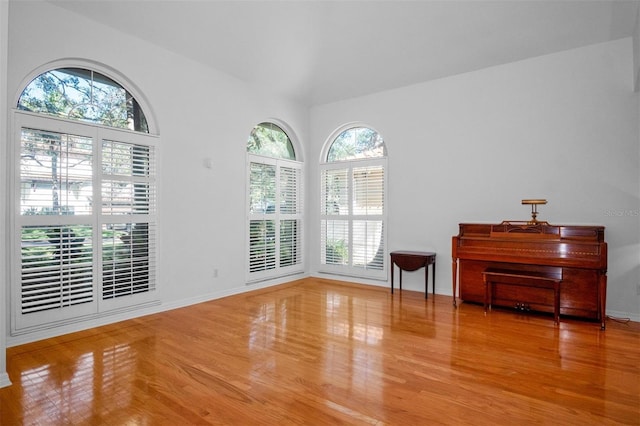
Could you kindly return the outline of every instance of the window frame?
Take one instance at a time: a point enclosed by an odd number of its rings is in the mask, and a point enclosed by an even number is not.
[[[41,115],[50,116],[90,124],[145,133],[149,133],[147,120],[142,106],[127,88],[106,74],[95,69],[81,66],[64,66],[48,69],[38,74],[23,87],[16,106],[16,110],[31,112]],[[62,91],[56,93],[65,93],[63,104],[68,110],[50,111],[37,105],[32,110],[21,101],[27,95],[29,90],[42,91],[35,81],[44,76],[60,81]],[[120,121],[120,126],[107,124],[99,121],[89,112],[96,106],[103,113],[108,114],[109,121]],[[107,105],[108,109],[105,110],[99,99],[111,102],[123,95],[123,103]],[[125,107],[126,117],[113,116],[109,113],[118,107]],[[67,80],[62,79],[74,78],[78,80],[76,84],[66,86]],[[36,102],[43,101],[36,96]],[[105,95],[100,95],[105,91],[110,91]],[[83,93],[83,89],[90,93]],[[76,112],[72,118],[71,113]],[[84,96],[78,99],[78,95]],[[35,83],[35,88],[31,86]]]
[[[19,111],[16,107],[25,89],[31,82],[41,74],[61,68],[83,68],[87,70],[92,70],[101,74],[115,82],[127,91],[137,102],[144,113],[146,120],[148,131],[144,134],[159,136],[159,127],[153,110],[150,106],[150,103],[138,86],[128,79],[112,68],[99,62],[80,58],[66,58],[52,61],[44,64],[36,68],[26,75],[18,85],[18,91],[14,94],[14,98],[12,104],[12,110]],[[80,122],[59,117],[52,116],[51,117],[74,122]],[[48,114],[31,113],[35,115],[49,117]],[[101,126],[98,123],[93,125]],[[27,110],[22,112],[29,113]]]
[[[109,127],[14,109],[12,113],[12,137],[9,146],[10,188],[9,203],[13,206],[10,217],[11,263],[10,271],[11,313],[10,329],[13,336],[68,323],[82,322],[87,319],[123,310],[139,309],[150,304],[157,304],[159,299],[157,265],[152,274],[155,281],[153,288],[148,292],[120,297],[115,300],[104,300],[102,296],[102,245],[98,240],[103,224],[107,223],[108,215],[103,214],[101,199],[102,165],[102,141],[106,140],[146,145],[152,147],[156,152],[156,165],[159,157],[159,136],[151,134]],[[22,226],[55,226],[53,222],[62,226],[81,223],[92,227],[93,255],[93,300],[87,303],[64,308],[24,314],[21,311]],[[84,136],[92,138],[93,154],[92,178],[93,208],[91,214],[79,216],[75,215],[45,216],[35,215],[25,220],[27,215],[21,215],[21,162],[22,132],[23,127],[41,131]],[[157,225],[157,215],[158,203],[156,194],[156,205],[154,214],[145,216],[144,220]],[[133,223],[142,218],[134,215],[123,215],[122,219]],[[154,239],[157,247],[158,236],[156,228]],[[153,261],[156,266],[157,251],[156,247]]]
[[[379,133],[375,128],[363,123],[350,123],[334,131],[325,144],[319,166],[319,192],[320,196],[319,211],[319,272],[365,279],[387,280],[388,276],[389,261],[387,257],[388,249],[388,163],[386,144],[383,138],[383,154],[378,157],[328,161],[328,155],[334,142],[340,134],[349,129],[364,127]],[[383,209],[382,214],[357,214],[353,213],[354,181],[353,170],[372,166],[381,166],[383,171],[382,186],[383,184],[382,205]],[[353,235],[354,221],[380,220],[382,229],[380,233],[382,248],[377,248],[382,250],[382,265],[381,269],[368,268],[354,265]],[[323,210],[325,194],[324,187],[324,175],[326,170],[347,170],[347,198],[348,214],[328,214]],[[326,263],[327,246],[325,240],[326,236],[322,224],[327,220],[344,220],[348,222],[348,260],[346,264],[336,264]]]
[[[295,159],[277,158],[253,153],[246,149],[246,176],[245,207],[246,211],[245,232],[245,265],[246,283],[251,284],[262,281],[279,278],[304,272],[305,264],[305,224],[304,197],[305,179],[304,162],[300,160],[302,156],[292,130],[278,120],[269,119],[260,122],[256,125],[270,124],[278,127],[288,138],[292,148]],[[274,248],[275,252],[274,267],[252,271],[252,253],[251,238],[252,222],[262,220],[274,220],[274,235],[277,236]],[[252,163],[261,164],[275,167],[275,199],[273,212],[252,212],[251,205],[251,192],[252,186],[251,177]],[[291,168],[299,171],[297,176],[296,201],[296,212],[281,211],[281,194],[280,181],[282,168]],[[292,264],[282,266],[281,250],[282,244],[280,230],[282,221],[290,221],[297,220],[297,240],[295,244],[297,248],[296,261]]]

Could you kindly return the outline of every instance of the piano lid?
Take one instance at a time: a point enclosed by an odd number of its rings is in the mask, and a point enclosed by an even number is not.
[[[592,225],[554,225],[543,221],[533,225],[529,222],[519,221],[504,221],[498,224],[480,223],[459,223],[459,238],[485,238],[513,240],[576,240],[581,241],[604,242],[604,226]]]

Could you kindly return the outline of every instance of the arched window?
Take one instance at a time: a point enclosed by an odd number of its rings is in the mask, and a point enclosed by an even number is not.
[[[347,161],[377,158],[381,158],[386,156],[385,147],[383,139],[375,130],[365,127],[357,127],[344,130],[334,139],[329,149],[326,162]]]
[[[149,134],[147,121],[140,105],[130,92],[105,75],[89,68],[55,68],[41,73],[24,88],[18,101],[14,119],[16,134],[14,167],[17,185],[12,201],[17,205],[14,234],[17,240],[12,285],[13,331],[33,329],[71,320],[146,303],[155,299],[156,254],[156,171],[155,154],[158,138]]]
[[[336,132],[336,136],[330,139],[330,143],[325,151],[325,161],[320,166],[321,180],[321,267],[324,271],[370,278],[386,279],[385,234],[386,212],[386,150],[382,136],[374,129],[364,126],[349,126]]]
[[[71,67],[51,70],[40,74],[26,86],[21,95],[17,107],[22,110],[40,113],[112,127],[148,133],[148,127],[145,115],[135,98],[122,86],[107,76],[92,70]]]
[[[269,121],[256,125],[251,133],[247,144],[248,160],[248,192],[247,196],[248,216],[248,263],[247,267],[248,281],[253,281],[280,276],[302,271],[302,232],[303,228],[302,163],[297,161],[293,144],[287,133],[279,126]]]
[[[284,130],[272,123],[266,122],[255,126],[250,135],[247,147],[249,153],[268,157],[292,160],[296,159],[294,149],[291,140]]]

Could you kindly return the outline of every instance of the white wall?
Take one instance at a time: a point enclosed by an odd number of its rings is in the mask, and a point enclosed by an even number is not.
[[[130,79],[149,102],[161,137],[160,192],[160,234],[159,285],[164,309],[183,305],[254,288],[245,286],[245,180],[246,142],[254,125],[268,118],[277,118],[287,123],[301,140],[306,140],[308,129],[308,111],[296,104],[277,99],[238,80],[145,42],[96,24],[46,2],[10,2],[8,89],[8,105],[14,105],[27,77],[44,64],[63,58],[85,58],[109,66]],[[69,327],[33,336],[9,338],[9,345],[78,328]],[[206,158],[212,159],[212,169],[206,168],[203,163]]]
[[[531,59],[386,92],[311,108],[309,160],[310,193],[319,187],[317,167],[322,146],[331,132],[345,122],[360,121],[368,123],[381,133],[387,145],[389,166],[388,249],[430,250],[438,252],[436,292],[451,295],[451,237],[458,232],[457,224],[463,222],[499,222],[503,220],[528,220],[531,208],[519,204],[522,198],[546,198],[549,203],[539,208],[539,219],[560,224],[600,224],[606,226],[605,236],[609,246],[608,314],[640,319],[640,298],[635,291],[640,277],[638,110],[638,93],[633,91],[633,51],[631,38]],[[403,274],[405,288],[423,290],[424,273],[420,271]],[[315,276],[318,270],[319,246],[310,246],[311,272]],[[309,221],[318,223],[318,200],[311,199]],[[312,228],[311,241],[319,241],[318,229]]]
[[[6,99],[6,82],[8,35],[8,2],[0,2],[0,99]],[[6,210],[6,163],[0,160],[0,241],[6,241],[6,218],[5,214]],[[6,315],[0,314],[0,387],[8,386],[10,381],[6,371],[6,323],[7,319]],[[7,306],[8,277],[6,271],[6,250],[5,245],[0,245],[0,306]],[[0,102],[0,159],[6,158],[6,148],[8,132],[7,127],[7,107],[5,102]]]
[[[635,87],[634,87],[636,91],[640,90],[640,9],[639,7],[636,13],[635,24],[633,32],[634,60],[634,77]]]

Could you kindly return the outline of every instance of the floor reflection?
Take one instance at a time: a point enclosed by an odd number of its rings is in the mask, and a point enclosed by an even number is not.
[[[638,418],[640,383],[638,339],[640,328],[628,331],[614,325],[602,332],[597,324],[563,318],[558,327],[549,316],[524,315],[496,308],[485,316],[482,306],[463,303],[454,308],[450,297],[404,291],[393,294],[378,288],[329,284],[315,278],[299,284],[238,295],[8,350],[7,368],[14,385],[0,390],[0,425],[114,424],[277,424],[501,424],[507,419],[521,419],[522,423],[543,424],[551,418],[559,424],[587,424],[607,419],[623,424]]]
[[[82,424],[100,419],[107,419],[132,405],[134,393],[134,381],[139,377],[138,354],[136,349],[129,344],[116,344],[76,355],[65,352],[66,347],[50,348],[41,353],[30,353],[23,358],[35,365],[22,371],[19,380],[19,386],[21,390],[21,405],[30,409],[24,413],[23,424]],[[37,363],[46,357],[52,360],[44,364]]]
[[[343,337],[356,340],[371,345],[377,345],[384,338],[383,319],[383,305],[381,301],[373,301],[345,295],[329,291],[326,295],[326,303],[325,316],[327,325],[326,332],[331,335]]]

